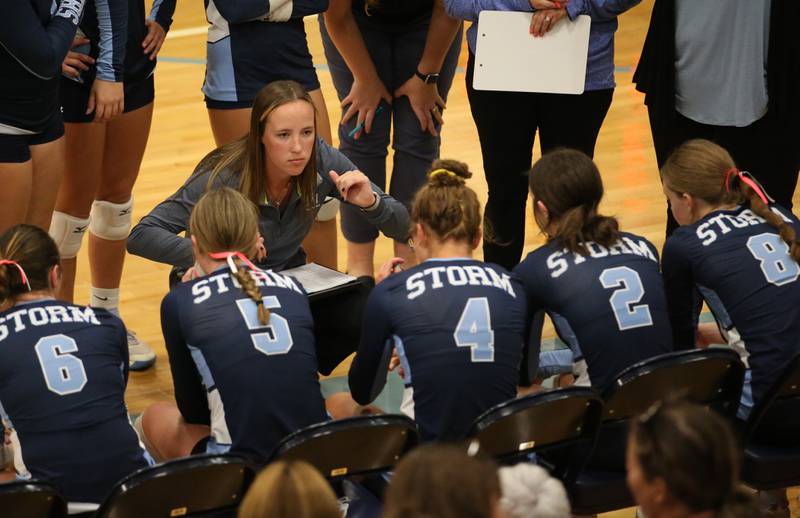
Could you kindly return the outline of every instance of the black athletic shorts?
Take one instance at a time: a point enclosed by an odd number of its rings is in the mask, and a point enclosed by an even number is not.
[[[54,141],[64,135],[64,126],[61,111],[56,111],[52,115],[43,132],[32,134],[0,134],[0,163],[24,163],[31,159],[30,146],[40,145]]]
[[[71,123],[84,123],[93,122],[94,114],[85,114],[91,90],[91,85],[79,83],[70,79],[62,78],[60,88],[61,101],[64,122]],[[152,74],[143,80],[124,84],[124,108],[123,113],[127,113],[143,107],[153,102],[154,98],[154,78]]]

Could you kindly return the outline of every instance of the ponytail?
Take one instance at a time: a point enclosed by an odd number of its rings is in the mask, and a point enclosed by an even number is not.
[[[263,298],[260,290],[252,276],[251,272],[243,267],[244,265],[240,259],[232,258],[232,261],[237,268],[232,268],[232,273],[239,283],[243,292],[256,304],[258,313],[258,319],[261,324],[265,326],[269,324],[270,316],[270,312],[263,303]]]
[[[777,214],[766,204],[762,198],[763,194],[759,187],[754,188],[749,184],[743,182],[741,176],[746,173],[738,172],[739,178],[738,186],[743,198],[749,201],[750,209],[757,215],[765,220],[770,225],[775,228],[781,238],[789,247],[790,254],[794,261],[800,263],[800,244],[797,239],[797,235],[793,226],[787,223],[781,216]]]

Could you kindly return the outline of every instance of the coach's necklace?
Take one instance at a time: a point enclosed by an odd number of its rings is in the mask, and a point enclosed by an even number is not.
[[[273,194],[267,185],[267,190],[270,200],[276,207],[280,207],[283,203],[291,185],[293,184],[291,178],[286,185],[282,188],[278,196],[273,196]]]

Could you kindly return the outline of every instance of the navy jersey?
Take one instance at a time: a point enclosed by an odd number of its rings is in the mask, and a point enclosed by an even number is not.
[[[555,243],[545,245],[532,252],[513,271],[525,285],[530,315],[545,310],[555,312],[563,316],[574,332],[587,365],[592,385],[600,390],[605,390],[622,370],[638,362],[654,356],[672,351],[672,339],[665,295],[655,246],[642,237],[623,232],[620,241],[609,248],[590,242],[585,244],[591,254],[585,256],[563,249]]]
[[[251,272],[262,292],[264,304],[271,312],[269,325],[264,326],[257,320],[257,306],[241,289],[227,267],[204,277],[174,287],[162,302],[161,314],[162,326],[173,375],[176,403],[187,422],[211,425],[211,438],[206,449],[210,452],[231,451],[247,455],[258,461],[264,461],[283,437],[303,427],[325,420],[327,416],[318,380],[312,317],[306,295],[294,280],[268,270]]]
[[[106,81],[131,83],[143,80],[153,73],[156,63],[145,54],[142,45],[147,33],[145,18],[144,0],[89,0],[80,27],[81,34],[90,40],[91,44],[74,50],[89,54],[96,59],[96,65],[87,71],[82,72],[78,81],[90,86],[95,77]],[[154,0],[149,17],[159,23],[165,31],[169,30],[177,0]]]
[[[83,0],[62,0],[57,3],[52,0],[15,0],[3,3],[3,12],[0,18],[0,68],[3,72],[3,79],[0,83],[0,133],[9,134],[39,133],[45,130],[49,122],[58,109],[58,86],[62,62],[72,43],[83,9]]]
[[[310,91],[320,89],[307,43],[303,17],[323,12],[327,9],[329,0],[205,0],[207,18],[210,23],[207,42],[207,68],[203,91],[207,98],[217,101],[232,102],[252,102],[259,90],[270,82],[281,79],[293,79]]]
[[[44,480],[53,483],[72,501],[100,502],[116,482],[133,471],[148,466],[148,459],[128,419],[124,398],[128,369],[128,353],[126,332],[121,320],[105,311],[48,299],[14,305],[0,314],[0,402],[16,434],[15,463],[20,476]]]
[[[800,267],[788,254],[789,247],[779,236],[776,230],[745,205],[732,210],[713,211],[694,224],[678,228],[664,245],[663,270],[676,346],[694,347],[697,305],[693,301],[694,288],[699,285],[712,290],[720,299],[743,340],[752,374],[753,397],[756,402],[790,359],[800,350]],[[774,205],[772,209],[800,233],[800,223],[790,212]]]
[[[412,398],[413,413],[423,440],[456,440],[462,438],[475,418],[490,407],[515,397],[524,342],[525,318],[525,302],[522,288],[502,267],[469,259],[434,259],[383,280],[371,293],[365,311],[361,342],[349,373],[349,383],[353,398],[363,405],[375,399],[385,383],[390,356],[394,347],[405,371],[406,394]]]

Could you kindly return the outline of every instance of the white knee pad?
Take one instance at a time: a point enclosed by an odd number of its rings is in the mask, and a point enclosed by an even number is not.
[[[62,212],[54,211],[52,216],[49,233],[57,245],[60,254],[63,259],[75,258],[80,250],[83,236],[90,224],[90,218],[78,218]]]
[[[102,239],[112,241],[118,241],[128,238],[132,223],[132,214],[133,198],[124,203],[117,204],[106,201],[96,200],[92,204],[90,230],[92,234]]]
[[[316,216],[316,221],[322,222],[331,220],[335,218],[339,210],[340,202],[337,198],[327,197],[326,198]]]

